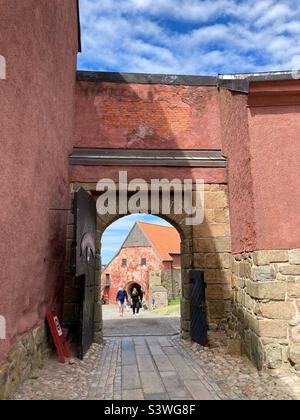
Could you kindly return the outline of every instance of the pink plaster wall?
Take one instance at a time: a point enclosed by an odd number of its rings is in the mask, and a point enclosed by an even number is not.
[[[77,83],[76,108],[76,146],[81,147],[134,148],[189,149],[220,149],[221,145],[220,134],[220,125],[218,99],[218,90],[214,87],[154,85],[96,82],[88,82],[82,81]]]
[[[287,249],[300,247],[300,152],[300,81],[295,80],[290,82],[280,82],[268,84],[260,83],[252,85],[249,98],[250,106],[248,110],[251,162],[254,196],[256,235],[256,249]]]
[[[220,92],[220,108],[221,122],[222,148],[223,154],[228,158],[228,176],[230,215],[232,243],[232,251],[235,253],[254,250],[256,242],[254,212],[253,193],[250,152],[250,142],[248,125],[247,104],[247,95],[236,93],[223,89]]]
[[[232,247],[234,253],[257,250],[300,248],[300,144],[299,140],[300,126],[300,81],[295,80],[286,82],[275,82],[255,83],[251,84],[249,95],[233,93],[221,89],[220,96],[221,126],[223,153],[228,159],[228,176]]]
[[[1,144],[0,163],[1,171],[0,202],[1,239],[0,246],[0,314],[5,316],[7,323],[7,341],[0,340],[0,361],[4,359],[11,346],[24,334],[44,321],[47,310],[61,308],[62,298],[66,219],[66,211],[53,211],[49,209],[67,209],[69,185],[67,159],[72,147],[76,55],[78,48],[76,0],[1,0],[0,9],[0,54],[6,58],[7,68],[7,80],[0,80],[0,134]]]

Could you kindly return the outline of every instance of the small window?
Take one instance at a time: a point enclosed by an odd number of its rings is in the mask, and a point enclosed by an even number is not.
[[[106,282],[105,286],[107,287],[110,286],[110,274],[106,274]]]
[[[145,264],[147,263],[146,258],[141,258],[141,265],[143,266],[147,265]]]
[[[122,259],[122,267],[128,266],[127,265],[127,259]]]

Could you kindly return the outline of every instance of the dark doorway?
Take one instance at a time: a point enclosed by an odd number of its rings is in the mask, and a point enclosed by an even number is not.
[[[133,289],[136,288],[141,298],[141,300],[143,300],[144,292],[141,286],[137,283],[132,283],[128,285],[127,292],[129,296],[131,296]]]

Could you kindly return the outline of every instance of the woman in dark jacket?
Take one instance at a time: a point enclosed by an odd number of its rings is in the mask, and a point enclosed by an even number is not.
[[[138,314],[141,306],[141,300],[140,295],[137,289],[138,288],[134,288],[131,294],[132,306],[133,311],[133,315]]]

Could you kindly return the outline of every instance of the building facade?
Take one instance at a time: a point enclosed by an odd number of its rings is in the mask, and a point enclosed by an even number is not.
[[[168,299],[180,297],[181,293],[181,280],[180,237],[175,228],[141,222],[136,222],[118,253],[104,270],[101,276],[101,297],[106,301],[112,304],[116,303],[116,296],[119,288],[126,288],[129,297],[134,287],[140,291],[146,304],[151,305],[154,298],[157,305],[168,305]]]

